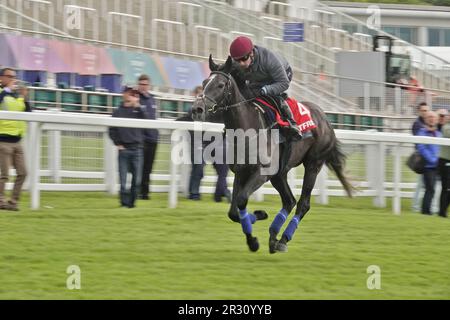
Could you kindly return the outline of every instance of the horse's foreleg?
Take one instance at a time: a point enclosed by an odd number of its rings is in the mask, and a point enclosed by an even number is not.
[[[287,244],[292,238],[300,222],[309,210],[310,208],[310,200],[312,191],[318,174],[324,162],[322,161],[316,161],[305,166],[305,172],[302,189],[302,193],[300,199],[297,204],[296,211],[295,215],[294,215],[283,233],[281,240],[277,243],[276,247],[276,251],[283,252],[287,252]]]
[[[232,221],[236,222],[240,222],[239,215],[239,213],[237,205],[237,195],[238,195],[241,188],[240,183],[239,175],[235,175],[233,185],[232,200],[228,214],[228,216]]]
[[[292,210],[295,206],[296,200],[289,185],[287,181],[287,172],[280,175],[278,175],[271,178],[271,183],[278,192],[281,198],[283,207],[275,217],[269,229],[270,238],[269,239],[269,253],[275,253],[276,244],[278,243],[277,236],[281,228],[285,222],[288,216]]]
[[[257,251],[259,248],[259,244],[256,237],[252,237],[252,225],[257,219],[255,215],[247,212],[247,208],[248,200],[249,196],[260,187],[267,181],[267,177],[260,175],[259,171],[250,176],[248,180],[244,183],[242,189],[240,189],[236,197],[236,204],[239,210],[239,216],[243,232],[246,236],[248,245],[251,251]]]

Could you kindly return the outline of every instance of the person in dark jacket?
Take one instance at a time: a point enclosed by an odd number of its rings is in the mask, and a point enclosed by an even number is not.
[[[142,158],[143,138],[143,129],[135,128],[112,127],[108,129],[110,137],[118,149],[119,155],[118,159],[119,165],[120,191],[120,200],[121,206],[131,208],[135,207],[135,201],[137,197],[138,191],[141,181]],[[123,94],[123,103],[113,112],[112,116],[120,118],[141,119],[147,119],[148,117],[144,108],[142,108],[139,102],[139,92],[130,87],[125,87]],[[132,178],[130,190],[126,190],[127,175],[130,171]]]
[[[425,186],[425,192],[422,204],[422,214],[431,215],[431,204],[435,191],[435,186],[437,171],[440,146],[432,144],[417,144],[417,149],[425,160],[425,171],[423,175]],[[438,117],[436,113],[432,111],[428,111],[425,117],[425,127],[418,130],[418,136],[442,137],[441,132],[437,130]]]
[[[158,129],[144,129],[143,132],[144,141],[143,148],[143,158],[142,179],[140,187],[140,191],[139,198],[145,200],[150,200],[149,194],[150,176],[152,172],[157,146],[159,134]],[[154,120],[156,119],[156,103],[153,95],[149,93],[151,82],[149,75],[142,74],[138,79],[138,83],[137,90],[139,91],[140,103],[145,109],[149,119]]]
[[[414,122],[412,128],[412,134],[417,136],[420,129],[425,127],[425,116],[428,111],[430,111],[430,107],[424,101],[417,106],[418,117]],[[424,179],[423,175],[418,175],[417,183],[415,192],[413,197],[412,206],[412,210],[416,212],[420,212],[421,210],[420,196],[422,191],[424,188]]]
[[[448,110],[446,109],[437,109],[436,112],[439,118],[437,126],[437,129],[442,133],[443,133],[442,129],[443,127],[447,122]]]
[[[295,139],[301,139],[302,135],[293,117],[292,113],[283,96],[285,91],[288,90],[293,75],[291,67],[285,58],[263,47],[259,46],[253,44],[250,38],[243,36],[239,36],[230,44],[230,55],[234,61],[234,66],[235,74],[232,75],[236,78],[242,93],[247,100],[259,96],[269,96],[277,99],[280,111],[285,120],[289,123],[289,127]]]

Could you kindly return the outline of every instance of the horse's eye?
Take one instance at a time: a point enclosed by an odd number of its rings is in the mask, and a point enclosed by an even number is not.
[[[218,86],[218,88],[222,89],[223,87],[224,89],[225,84],[223,83],[219,83]]]

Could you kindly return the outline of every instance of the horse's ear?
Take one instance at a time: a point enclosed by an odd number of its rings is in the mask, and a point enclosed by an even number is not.
[[[209,59],[209,67],[211,71],[217,71],[219,67],[216,63],[215,64],[212,58],[212,54],[210,54]]]
[[[223,71],[223,72],[228,73],[230,73],[232,69],[232,60],[231,56],[228,56],[227,61],[226,59],[225,65]]]

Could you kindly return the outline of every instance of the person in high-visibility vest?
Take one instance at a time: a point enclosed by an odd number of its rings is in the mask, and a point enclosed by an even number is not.
[[[27,174],[24,156],[24,152],[20,142],[25,135],[26,129],[26,125],[25,121],[5,120],[0,119],[0,209],[5,210],[17,211],[22,187]],[[16,72],[10,68],[5,68],[0,71],[0,111],[30,112],[32,110],[27,102],[26,104],[26,97],[19,97],[16,91]],[[7,201],[5,195],[5,185],[9,178],[9,168],[13,165],[16,171],[16,177],[10,200]]]

